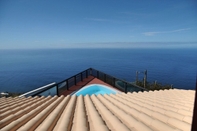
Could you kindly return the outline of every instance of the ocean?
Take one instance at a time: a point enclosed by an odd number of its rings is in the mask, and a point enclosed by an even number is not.
[[[195,89],[196,78],[197,70],[197,49],[191,49],[185,48],[187,49],[36,49],[32,50],[28,49],[24,50],[0,50],[0,92],[16,92],[23,93],[31,90],[45,85],[54,82],[59,82],[88,68],[91,67],[116,77],[122,79],[129,81],[135,81],[136,75],[136,71],[148,71],[148,82],[152,82],[156,80],[158,83],[167,84],[173,84],[174,88],[187,89]],[[139,79],[143,79],[143,74],[139,74]]]

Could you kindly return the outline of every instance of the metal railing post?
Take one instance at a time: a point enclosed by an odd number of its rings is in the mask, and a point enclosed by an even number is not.
[[[90,68],[90,75],[92,75],[92,68]]]
[[[116,79],[114,77],[113,80],[113,84],[115,88],[115,83]]]
[[[67,78],[66,83],[67,90],[69,90],[69,85],[68,80]]]
[[[81,73],[81,81],[83,81],[83,73]]]
[[[76,74],[74,77],[74,82],[76,86]]]
[[[88,78],[88,70],[86,70],[86,78]]]
[[[58,84],[56,84],[56,93],[58,97],[59,95],[59,91]]]
[[[99,72],[97,70],[97,78],[99,78]]]
[[[127,83],[124,83],[125,93],[127,93]]]

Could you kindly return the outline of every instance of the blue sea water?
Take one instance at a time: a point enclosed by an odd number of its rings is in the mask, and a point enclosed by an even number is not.
[[[97,69],[106,73],[125,80],[130,81],[135,81],[136,71],[144,71],[146,68],[148,71],[148,81],[152,82],[156,79],[159,83],[168,84],[173,84],[173,86],[177,88],[190,89],[194,89],[195,87],[197,68],[197,53],[196,49],[41,49],[35,50],[0,50],[0,91],[17,92],[25,92],[53,82],[59,82],[86,69],[90,67]],[[143,79],[143,74],[139,75],[139,79]]]

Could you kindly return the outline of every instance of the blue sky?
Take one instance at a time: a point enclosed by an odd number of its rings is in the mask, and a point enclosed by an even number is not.
[[[0,0],[0,49],[27,48],[51,48],[94,47],[98,48],[101,47],[123,47],[125,44],[125,47],[179,47],[197,47],[197,0],[121,0],[92,0],[94,1],[86,0],[78,0],[74,1],[62,0]]]

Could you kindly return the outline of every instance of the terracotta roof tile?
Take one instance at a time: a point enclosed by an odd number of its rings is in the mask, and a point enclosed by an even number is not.
[[[113,94],[109,95],[75,96],[47,97],[9,98],[0,98],[0,131],[41,131],[52,131],[50,130],[59,131],[67,130],[72,131],[120,131],[153,131],[151,130],[160,131],[175,131],[180,130],[188,131],[191,129],[191,125],[193,112],[193,107],[195,91],[174,89],[172,90],[165,90],[124,94],[126,93]]]

